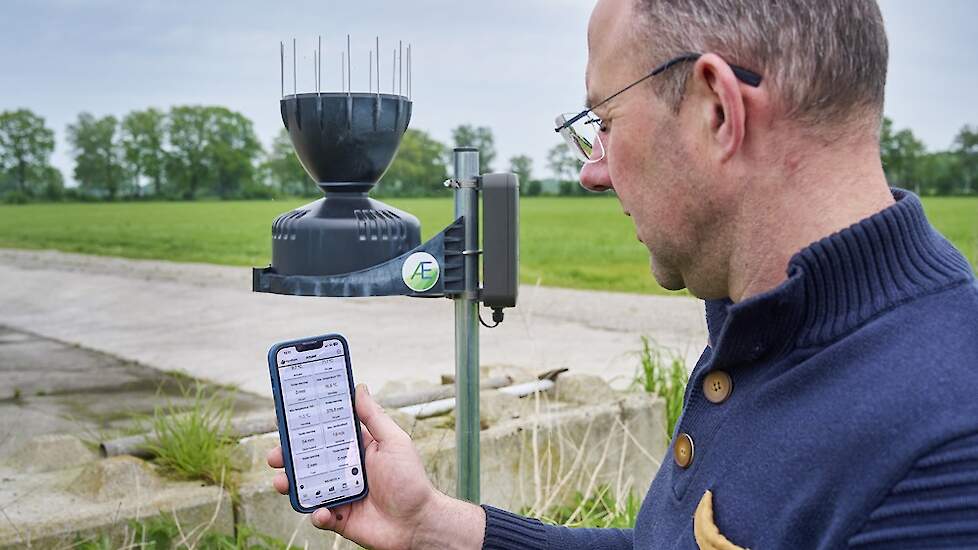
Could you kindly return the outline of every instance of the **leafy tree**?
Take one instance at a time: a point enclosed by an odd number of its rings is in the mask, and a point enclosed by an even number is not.
[[[510,171],[514,173],[518,176],[521,188],[521,192],[525,195],[529,193],[529,184],[532,178],[532,159],[526,155],[513,156],[510,160]]]
[[[452,130],[452,138],[454,143],[454,147],[473,147],[479,149],[480,157],[480,171],[484,173],[492,172],[492,165],[496,157],[496,151],[494,143],[494,138],[490,128],[484,126],[476,127],[467,124],[461,125]]]
[[[130,173],[138,186],[141,176],[146,178],[153,184],[153,193],[158,197],[163,195],[163,179],[166,157],[164,145],[166,126],[166,118],[164,113],[155,109],[151,108],[144,111],[133,111],[126,115],[121,122],[121,138],[124,155]]]
[[[961,164],[959,155],[948,151],[924,154],[917,161],[913,170],[920,183],[920,192],[929,195],[947,195],[961,191],[963,181]]]
[[[223,107],[207,107],[206,111],[209,116],[209,125],[210,133],[206,150],[212,170],[214,189],[219,197],[226,199],[237,196],[241,190],[252,185],[255,181],[255,163],[262,151],[261,145],[254,131],[252,122],[243,115]]]
[[[958,158],[963,185],[962,193],[971,194],[978,183],[978,127],[973,127],[966,124],[959,132],[955,139],[954,143],[955,147],[954,152]]]
[[[255,181],[255,163],[262,150],[250,120],[240,114],[223,107],[181,106],[171,108],[168,118],[168,130],[169,152],[167,166],[167,176],[184,199],[194,199],[205,189],[224,199],[240,196],[242,189],[251,188]]]
[[[72,146],[75,157],[74,177],[82,189],[104,196],[113,201],[124,191],[131,181],[124,160],[124,152],[118,130],[119,126],[118,120],[111,115],[98,119],[88,113],[80,113],[76,124],[69,124],[67,128],[68,140]]]
[[[531,180],[524,185],[521,181],[521,189],[525,189],[524,194],[531,197],[538,196],[542,194],[542,182],[539,180]]]
[[[58,171],[49,165],[50,156],[54,148],[54,132],[45,127],[43,118],[26,109],[0,112],[0,183],[6,182],[24,197],[44,193],[48,181],[54,178],[53,173]]]
[[[44,166],[40,177],[41,185],[39,190],[43,198],[52,201],[63,200],[65,193],[64,181],[62,173],[56,168],[52,166]]]
[[[208,114],[204,107],[190,106],[172,107],[167,118],[167,133],[170,149],[167,160],[166,171],[169,181],[173,184],[184,199],[195,199],[201,187],[205,186],[210,176],[210,168],[205,148],[209,143]]]
[[[288,196],[301,196],[319,194],[319,190],[304,170],[295,153],[287,130],[283,128],[275,138],[263,164],[261,168],[266,180],[282,194]]]
[[[904,129],[894,133],[891,119],[885,118],[883,124],[880,143],[881,159],[890,185],[905,187],[912,183],[916,193],[920,194],[920,185],[923,175],[919,160],[926,152],[923,143],[915,138],[911,130]]]
[[[443,182],[448,178],[447,170],[442,154],[445,149],[443,144],[435,140],[422,130],[407,129],[403,138],[395,160],[383,177],[379,186],[381,193],[408,196],[431,196],[444,192]]]
[[[571,151],[566,143],[561,142],[549,150],[548,155],[548,166],[557,179],[563,181],[570,181],[577,180],[581,167],[581,163]]]

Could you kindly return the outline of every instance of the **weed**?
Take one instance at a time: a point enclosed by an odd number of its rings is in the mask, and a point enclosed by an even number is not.
[[[232,453],[235,442],[230,425],[231,397],[222,397],[215,393],[207,396],[203,385],[197,383],[191,388],[181,388],[182,396],[192,402],[188,408],[169,403],[162,407],[156,407],[150,422],[152,433],[147,447],[157,457],[156,462],[166,472],[178,478],[189,479],[199,479],[223,486],[229,483],[233,486]]]
[[[664,399],[666,407],[667,421],[667,438],[671,438],[675,427],[682,410],[686,385],[688,381],[688,375],[684,358],[679,354],[673,351],[664,351],[661,347],[651,345],[649,338],[642,336],[643,348],[640,353],[640,364],[633,382],[633,386],[637,386],[647,392],[658,396]]]
[[[540,519],[545,522],[572,527],[605,528],[630,528],[634,527],[641,502],[631,491],[622,499],[616,498],[609,485],[601,485],[590,496],[586,496],[579,492],[576,492],[570,505],[557,507],[548,514],[543,515]]]

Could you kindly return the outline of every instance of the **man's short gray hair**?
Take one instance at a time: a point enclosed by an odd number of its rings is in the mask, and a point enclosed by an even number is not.
[[[728,62],[759,72],[787,117],[812,125],[847,121],[855,115],[882,117],[889,47],[877,0],[634,0],[639,15],[636,30],[644,51],[638,56],[654,65],[685,52],[716,53]],[[676,67],[656,82],[663,97],[673,108],[679,110],[690,68]]]

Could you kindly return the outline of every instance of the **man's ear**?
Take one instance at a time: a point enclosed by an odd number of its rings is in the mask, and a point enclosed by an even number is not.
[[[729,65],[721,58],[714,54],[704,54],[695,63],[687,89],[696,114],[703,117],[705,130],[709,137],[711,148],[715,150],[720,161],[725,161],[732,157],[741,147],[745,138],[746,118],[745,98],[741,92],[740,82],[736,77]]]

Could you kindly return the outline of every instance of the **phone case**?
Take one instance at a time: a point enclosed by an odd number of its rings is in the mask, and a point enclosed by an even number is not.
[[[275,344],[269,351],[268,359],[273,395],[275,404],[280,443],[282,447],[285,471],[289,481],[289,495],[291,504],[294,510],[301,513],[311,513],[316,509],[326,507],[330,508],[356,501],[365,498],[369,491],[365,454],[359,420],[356,414],[355,401],[356,397],[348,342],[342,335],[334,333],[321,336],[305,338]],[[283,399],[281,395],[277,361],[277,355],[280,349],[299,344],[333,339],[340,340],[343,347],[348,378],[353,413],[352,417],[361,458],[361,469],[363,473],[363,489],[360,494],[329,502],[310,508],[304,507],[299,503],[290,443],[286,423],[286,417]]]

